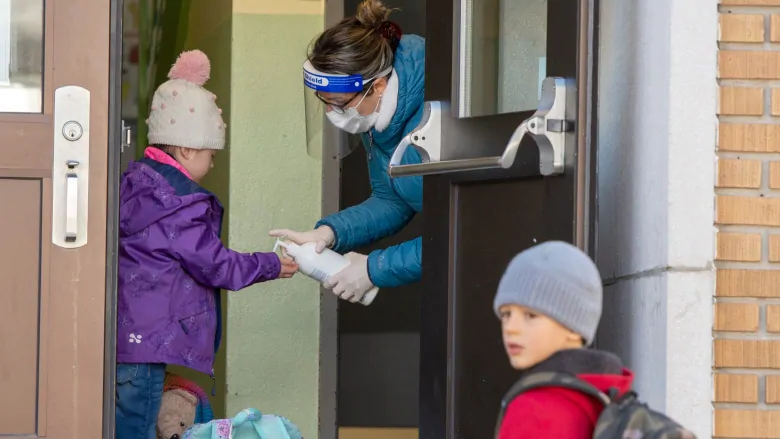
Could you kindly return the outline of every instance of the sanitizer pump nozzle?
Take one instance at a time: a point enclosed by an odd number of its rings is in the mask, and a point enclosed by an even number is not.
[[[277,238],[273,251],[276,252],[280,246],[285,249],[288,255],[292,257],[299,266],[299,271],[308,277],[315,280],[321,284],[329,277],[341,271],[350,265],[350,261],[345,257],[329,249],[325,249],[322,253],[317,253],[315,249],[316,243],[310,242],[299,245],[292,242],[285,242]],[[378,287],[374,287],[365,294],[360,301],[360,303],[367,306],[371,304],[378,292]]]

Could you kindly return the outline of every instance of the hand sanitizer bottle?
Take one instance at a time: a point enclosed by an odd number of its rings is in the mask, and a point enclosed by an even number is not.
[[[292,257],[299,266],[299,271],[308,277],[322,284],[327,278],[341,271],[351,264],[346,257],[326,248],[322,253],[317,253],[315,249],[317,243],[313,242],[309,242],[299,245],[292,242],[287,242],[277,239],[276,243],[274,247],[274,252],[280,247],[285,248],[288,255]],[[367,306],[371,304],[378,292],[379,288],[375,286],[364,295],[360,301],[360,303]]]

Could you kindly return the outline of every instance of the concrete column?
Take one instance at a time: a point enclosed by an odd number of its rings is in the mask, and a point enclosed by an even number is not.
[[[711,438],[712,410],[712,297],[714,286],[713,257],[713,192],[717,101],[716,70],[717,4],[708,0],[681,2],[670,0],[602,0],[599,66],[599,189],[598,264],[605,279],[605,310],[599,337],[599,347],[617,352],[636,373],[636,386],[642,398],[692,429],[701,438]]]

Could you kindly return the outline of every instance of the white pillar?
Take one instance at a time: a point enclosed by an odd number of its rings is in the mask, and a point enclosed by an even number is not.
[[[617,352],[636,372],[635,387],[643,399],[692,430],[701,439],[712,437],[712,298],[714,286],[713,256],[714,168],[717,118],[717,2],[710,0],[601,0],[600,5],[598,176],[599,187],[598,256],[599,267],[606,280],[604,312],[598,342],[600,347]]]

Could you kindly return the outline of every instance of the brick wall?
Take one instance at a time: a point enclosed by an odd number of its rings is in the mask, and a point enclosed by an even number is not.
[[[721,0],[718,69],[720,92],[718,144],[717,148],[718,162],[716,189],[716,303],[714,309],[714,395],[715,415],[713,436],[720,438],[780,438],[780,0]]]

